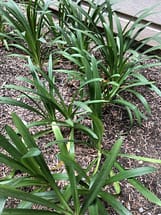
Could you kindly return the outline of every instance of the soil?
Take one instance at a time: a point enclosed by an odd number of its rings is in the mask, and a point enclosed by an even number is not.
[[[146,120],[145,119],[140,127],[136,122],[131,128],[129,125],[129,121],[126,112],[119,107],[111,106],[105,107],[103,111],[103,116],[105,131],[103,143],[103,147],[106,149],[110,149],[112,145],[120,135],[124,137],[124,144],[121,152],[130,154],[148,157],[152,158],[161,159],[161,98],[154,93],[143,88],[140,88],[141,92],[145,95],[151,107],[152,114]],[[143,214],[144,215],[161,215],[161,208],[155,205],[150,203],[144,198],[131,186],[126,181],[121,184],[121,191],[119,198],[130,211],[135,215]],[[8,56],[9,52],[4,49],[4,47],[0,47],[0,85],[2,88],[5,84],[22,83],[15,80],[19,76],[29,77],[28,69],[25,65],[25,61],[20,58]],[[121,161],[125,168],[133,168],[139,166],[153,166],[157,168],[157,172],[138,178],[141,182],[161,199],[161,165],[137,161],[131,160],[133,159],[122,158]],[[6,105],[0,105],[0,131],[4,134],[4,126],[8,124],[12,125],[11,117],[11,113],[15,112],[26,122],[32,121],[36,116],[29,112],[20,108],[10,106],[5,104]],[[78,146],[77,149],[78,160],[83,161],[82,165],[88,164],[95,154],[94,150],[82,146]],[[59,82],[60,89],[66,99],[71,96],[73,84],[74,83],[66,81],[63,75],[59,74],[56,77]],[[45,157],[49,165],[51,166],[55,165],[55,153],[57,152],[57,148],[51,147],[48,149],[45,148],[45,144],[47,140],[39,139],[41,149],[45,151]],[[150,80],[154,80],[159,88],[161,88],[161,67],[140,71]],[[17,97],[19,93],[10,90],[2,89],[0,91],[0,96],[6,96]],[[8,174],[9,169],[1,163],[0,168],[0,179]],[[62,60],[59,66],[67,69],[72,66],[69,63]],[[8,206],[14,206],[14,202],[10,199],[8,202]],[[115,214],[111,209],[109,214]]]

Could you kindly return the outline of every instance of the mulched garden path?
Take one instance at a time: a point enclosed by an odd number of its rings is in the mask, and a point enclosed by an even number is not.
[[[132,128],[130,128],[127,114],[121,108],[112,106],[113,107],[105,107],[103,113],[105,132],[104,136],[103,147],[109,149],[114,142],[120,135],[124,137],[124,144],[122,148],[122,152],[141,156],[145,156],[158,159],[161,159],[161,98],[154,93],[143,88],[141,90],[146,97],[151,106],[152,114],[148,119],[143,121],[142,126],[139,127],[135,122]],[[161,215],[161,208],[148,202],[125,181],[122,184],[122,191],[119,198],[131,212],[135,215],[141,214],[146,215]],[[8,57],[9,53],[2,47],[0,47],[0,88],[5,84],[10,84],[17,83],[16,77],[21,76],[28,76],[28,70],[25,65],[25,61],[16,57]],[[154,173],[140,178],[140,181],[144,184],[161,199],[161,165],[157,164],[157,165],[135,161],[128,159],[122,159],[122,163],[125,168],[131,168],[139,166],[148,166],[146,165],[155,166],[158,170]],[[3,134],[5,124],[12,124],[10,113],[15,112],[27,122],[31,121],[36,117],[28,111],[16,107],[12,107],[8,105],[0,105],[0,130]],[[78,145],[77,150],[78,160],[83,161],[86,165],[95,155],[94,150],[89,149]],[[159,88],[161,89],[161,67],[150,69],[140,72],[144,73],[149,80],[154,80]],[[60,91],[68,98],[72,92],[72,82],[68,83],[60,74],[56,77],[59,82]],[[54,155],[58,149],[50,147],[47,151],[44,146],[46,140],[40,139],[40,146],[42,150],[46,150],[45,157],[49,164],[50,165],[54,165]],[[14,97],[18,94],[10,90],[2,89],[0,91],[0,96],[10,96]],[[0,164],[0,178],[7,175],[9,169],[2,164]],[[62,61],[59,66],[67,69],[72,66],[68,63]],[[14,205],[13,201],[9,200],[7,205]],[[110,215],[115,214],[111,209]]]

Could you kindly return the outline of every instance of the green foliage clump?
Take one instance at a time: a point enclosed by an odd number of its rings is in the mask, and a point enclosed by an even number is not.
[[[61,10],[64,15],[62,20],[63,24],[62,31],[63,37],[67,42],[67,47],[65,51],[61,52],[68,59],[78,65],[79,69],[78,73],[80,73],[81,81],[85,82],[89,81],[87,94],[89,94],[90,100],[96,99],[99,100],[106,100],[105,103],[122,106],[127,110],[131,124],[133,123],[133,118],[135,118],[139,124],[141,124],[141,120],[145,118],[145,114],[133,103],[133,99],[128,100],[128,98],[134,97],[139,101],[145,109],[146,113],[150,115],[150,108],[146,99],[137,89],[142,86],[156,92],[160,96],[161,92],[155,85],[139,72],[145,69],[160,65],[160,62],[143,64],[143,62],[150,62],[150,59],[159,59],[159,57],[151,53],[154,51],[160,50],[160,36],[156,35],[152,37],[143,38],[138,44],[136,41],[139,36],[150,24],[142,24],[144,19],[152,13],[152,8],[146,9],[140,13],[135,21],[129,21],[124,28],[122,27],[118,16],[112,8],[110,1],[104,1],[104,3],[98,5],[92,1],[88,1],[88,11],[82,5],[64,0],[62,2]],[[156,41],[159,46],[151,47],[147,47],[145,51],[142,50],[143,46],[147,45],[152,41]],[[96,50],[99,54],[99,59],[98,59],[92,55]],[[94,94],[96,97],[92,98]]]
[[[22,52],[21,56],[26,57],[30,56],[34,64],[42,69],[44,57],[43,47],[49,45],[48,37],[49,29],[51,34],[57,34],[56,27],[51,17],[51,13],[48,8],[49,4],[47,1],[46,4],[43,0],[29,1],[23,3],[20,8],[20,6],[12,0],[7,2],[4,1],[2,4],[1,13],[7,22],[10,27],[11,25],[12,31],[7,34],[2,35],[12,42],[9,45],[18,49]],[[47,52],[44,54],[47,55]]]
[[[13,31],[6,35],[9,40],[18,41],[14,46],[22,50],[27,55],[30,78],[22,77],[17,78],[30,86],[5,85],[6,88],[21,92],[22,96],[28,99],[29,103],[6,97],[0,97],[0,104],[8,104],[21,107],[37,114],[41,118],[26,125],[16,113],[11,113],[15,129],[8,125],[5,126],[6,135],[0,133],[0,148],[3,149],[0,154],[0,161],[12,169],[11,174],[0,179],[0,214],[5,215],[31,214],[48,215],[52,214],[77,215],[87,214],[92,215],[107,214],[109,205],[120,215],[132,214],[117,198],[121,191],[120,182],[125,179],[138,191],[151,202],[161,206],[161,200],[136,179],[137,177],[154,172],[154,167],[142,167],[126,170],[117,159],[123,157],[155,163],[161,163],[160,160],[122,154],[121,149],[123,142],[121,137],[116,141],[109,151],[102,149],[102,142],[104,131],[102,111],[102,107],[108,104],[115,104],[123,106],[127,110],[132,125],[134,118],[140,124],[144,116],[136,104],[124,98],[124,92],[134,95],[142,104],[147,112],[150,113],[150,108],[144,96],[137,91],[136,87],[145,86],[161,95],[160,91],[153,82],[147,80],[139,71],[153,66],[160,65],[160,63],[142,65],[141,63],[155,57],[149,53],[159,48],[157,47],[149,48],[139,54],[140,49],[151,40],[159,41],[157,36],[143,39],[139,44],[134,43],[138,36],[147,26],[140,22],[151,13],[149,8],[143,11],[132,25],[128,24],[123,29],[117,15],[112,9],[110,0],[98,5],[92,1],[88,1],[85,9],[81,2],[59,0],[58,26],[55,25],[48,8],[49,4],[39,0],[26,2],[25,10],[23,13],[14,1],[4,2],[1,12],[8,23],[13,26]],[[59,70],[55,72],[64,72],[77,78],[80,83],[67,105],[57,85],[53,67],[53,59],[58,53],[65,57],[78,67],[75,71],[65,70]],[[61,173],[48,167],[37,141],[38,137],[43,137],[51,132],[54,137],[52,141],[46,144],[46,148],[57,143],[59,150],[58,158],[59,164],[64,166],[65,171]],[[98,154],[85,169],[77,160],[74,146],[80,142],[94,148]],[[44,72],[43,67],[41,44],[46,41],[46,29],[44,35],[44,26],[54,35],[50,44],[55,43],[61,50],[49,53],[48,70]],[[5,208],[5,204],[8,197],[16,198],[21,200],[16,208]],[[28,129],[35,126],[45,126],[47,130],[40,130],[32,135]],[[81,139],[75,138],[78,131],[87,137],[87,142]],[[35,204],[47,208],[42,210],[32,209]],[[107,187],[114,187],[114,192],[109,192]],[[91,122],[88,126],[84,122],[87,118]],[[21,172],[20,177],[16,175],[17,171]],[[100,53],[98,60],[95,52]],[[63,186],[57,185],[63,181]],[[66,133],[62,131],[66,128]],[[98,26],[99,24],[102,30]]]

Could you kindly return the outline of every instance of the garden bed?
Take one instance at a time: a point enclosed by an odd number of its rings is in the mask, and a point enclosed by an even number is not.
[[[121,24],[109,1],[98,6],[89,1],[89,9],[87,13],[80,4],[64,0],[59,6],[58,24],[53,19],[53,14],[48,11],[48,4],[42,1],[27,1],[22,10],[12,1],[4,2],[0,8],[1,28],[1,33],[0,62],[0,150],[0,166],[0,212],[5,215],[14,214],[28,214],[93,215],[115,214],[126,215],[136,214],[159,215],[161,204],[161,188],[160,177],[161,169],[160,144],[161,134],[160,130],[161,88],[161,64],[159,56],[151,55],[153,53],[160,52],[160,46],[152,47],[146,46],[151,41],[160,42],[159,35],[136,42],[140,34],[146,27],[141,21],[143,17],[150,15],[151,11],[147,9],[137,19],[122,29]],[[99,22],[102,29],[96,27]],[[118,34],[114,33],[116,26]]]
[[[103,147],[108,150],[119,136],[124,136],[124,145],[122,148],[122,152],[135,155],[148,157],[152,158],[161,159],[160,153],[161,149],[161,98],[154,93],[141,88],[141,91],[146,97],[151,106],[152,114],[148,119],[143,121],[142,125],[135,124],[130,128],[127,114],[121,108],[113,106],[105,106],[103,112],[103,118],[105,130],[103,143]],[[147,201],[139,194],[125,181],[122,185],[120,197],[119,197],[126,207],[135,215],[139,214],[150,215],[157,215],[161,214],[161,208],[152,204]],[[9,84],[18,83],[15,77],[21,76],[28,77],[28,71],[23,60],[16,57],[8,57],[9,52],[4,49],[4,47],[0,47],[0,84],[1,88],[5,84]],[[157,167],[158,171],[140,178],[140,181],[144,184],[161,199],[161,165],[157,165],[135,161],[128,159],[122,159],[122,162],[127,169],[139,166],[145,166],[149,165]],[[10,114],[15,111],[24,121],[29,122],[33,120],[35,116],[28,111],[24,111],[23,109],[6,105],[0,105],[0,129],[3,134],[5,124],[12,124]],[[84,146],[78,145],[76,151],[78,159],[83,165],[87,165],[95,155],[95,151]],[[72,81],[70,82],[63,76],[56,74],[56,77],[59,83],[59,88],[67,100],[70,95],[74,87],[76,87]],[[41,149],[44,151],[45,157],[50,167],[56,165],[56,161],[54,156],[58,149],[54,146],[46,150],[45,145],[47,140],[39,139]],[[161,88],[161,68],[156,68],[140,71],[150,80],[156,81],[158,87]],[[0,96],[8,96],[15,97],[15,91],[1,89]],[[71,68],[71,64],[65,60],[61,59],[58,66],[67,69]],[[9,170],[4,165],[0,165],[0,177],[7,175]],[[15,202],[10,200],[7,205],[15,205]],[[115,213],[111,210],[111,215]]]

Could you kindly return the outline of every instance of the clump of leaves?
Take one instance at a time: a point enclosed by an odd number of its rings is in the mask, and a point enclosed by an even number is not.
[[[30,0],[26,3],[26,2],[20,6],[12,0],[10,1],[2,3],[1,12],[4,18],[12,28],[12,31],[7,34],[2,35],[8,39],[8,40],[14,42],[9,46],[14,46],[22,51],[21,55],[18,56],[30,56],[35,65],[42,68],[44,58],[43,47],[47,46],[48,48],[48,43],[47,36],[49,32],[56,32],[54,22],[51,22],[52,18],[49,10],[48,9],[49,3],[41,0],[32,1]],[[52,24],[49,30],[49,23]],[[46,52],[45,55],[50,54]]]
[[[79,71],[65,71],[75,75],[75,77],[79,77],[80,85],[73,94],[71,102],[67,104],[56,86],[52,62],[52,55],[50,55],[47,74],[42,71],[40,61],[35,61],[32,54],[36,47],[40,50],[41,34],[41,26],[40,18],[43,23],[44,13],[36,14],[39,10],[38,1],[33,2],[29,1],[27,9],[27,15],[28,19],[26,23],[28,34],[21,20],[26,21],[26,17],[22,15],[17,6],[12,0],[6,4],[6,11],[4,11],[6,18],[9,22],[14,21],[16,30],[19,26],[19,22],[25,31],[17,30],[18,37],[27,42],[32,35],[30,31],[31,29],[36,35],[32,41],[34,49],[30,51],[26,46],[15,45],[30,55],[33,61],[29,58],[29,66],[32,78],[18,77],[21,80],[33,87],[27,87],[12,85],[5,85],[9,89],[14,89],[31,101],[29,103],[6,97],[0,97],[0,103],[13,105],[21,107],[39,115],[40,121],[34,121],[27,125],[13,112],[12,117],[15,128],[15,130],[6,124],[6,135],[0,135],[0,147],[3,151],[0,154],[0,162],[10,167],[12,172],[9,176],[1,178],[0,183],[0,214],[5,215],[12,214],[38,214],[49,215],[47,214],[83,215],[87,213],[91,215],[108,214],[108,204],[119,214],[124,215],[131,214],[116,197],[120,192],[120,181],[125,179],[145,197],[151,202],[161,206],[161,201],[138,181],[136,177],[154,172],[156,168],[150,167],[143,167],[126,170],[122,166],[118,161],[118,157],[124,157],[156,163],[161,163],[161,161],[153,159],[121,154],[122,139],[117,140],[108,152],[102,149],[102,139],[104,132],[101,114],[102,107],[102,103],[114,103],[124,105],[128,112],[131,120],[133,120],[132,111],[140,124],[143,115],[137,107],[122,97],[121,91],[130,92],[140,99],[146,109],[149,109],[145,98],[134,89],[135,86],[147,85],[154,90],[160,95],[159,89],[151,82],[137,72],[141,67],[135,53],[143,46],[141,45],[134,50],[131,49],[134,42],[131,37],[135,31],[137,36],[144,26],[136,32],[136,26],[140,27],[140,21],[145,16],[140,16],[130,31],[126,30],[122,30],[118,18],[112,10],[109,0],[99,6],[92,1],[89,2],[90,8],[88,12],[72,1],[61,1],[61,6],[64,11],[65,8],[65,18],[62,19],[61,31],[64,38],[68,40],[70,45],[62,54],[78,66]],[[46,143],[46,147],[57,144],[59,151],[58,159],[64,166],[64,174],[49,168],[37,143],[38,136],[44,136],[50,132],[55,136],[50,143]],[[75,145],[79,142],[86,144],[82,139],[76,139],[76,132],[78,130],[87,136],[92,147],[95,146],[98,156],[85,168],[78,163],[75,151]],[[21,201],[17,208],[5,208],[5,202],[8,197],[18,198]],[[28,131],[31,126],[48,125],[47,129],[33,135]],[[101,53],[101,59],[97,60],[95,56],[91,54],[94,49]],[[31,209],[34,204],[46,207],[46,210],[41,210]],[[94,23],[102,23],[103,31],[101,34]],[[66,34],[63,24],[67,19],[67,23],[69,36]],[[83,125],[84,118],[90,120],[91,126]],[[115,194],[104,188],[114,186]],[[38,32],[33,30],[36,19],[38,22]],[[116,35],[113,28],[115,22],[119,33]],[[63,180],[65,182],[63,186],[59,188],[58,183]],[[22,173],[19,177],[15,176],[18,169]],[[23,20],[14,18],[13,14],[20,16]],[[62,132],[62,128],[68,128],[66,133]],[[109,22],[106,22],[105,15],[107,15]],[[53,22],[48,18],[48,24]],[[142,40],[143,44],[149,40]],[[93,11],[92,20],[90,15]],[[70,4],[63,5],[64,2]],[[27,189],[32,187],[32,191]],[[32,7],[35,3],[36,8]],[[151,50],[158,49],[153,47]],[[149,64],[147,67],[154,66]],[[82,96],[77,97],[78,93]],[[27,24],[30,21],[31,26]],[[87,97],[83,96],[88,93]],[[73,27],[70,26],[74,23]]]
[[[0,147],[8,153],[0,153],[0,162],[5,164],[12,169],[12,174],[8,177],[1,178],[0,182],[1,214],[7,215],[11,213],[14,214],[42,214],[46,215],[50,214],[83,215],[88,211],[89,215],[98,214],[106,214],[108,210],[106,204],[111,205],[118,214],[131,214],[115,197],[115,195],[104,190],[104,186],[111,186],[114,182],[117,193],[118,191],[119,181],[126,179],[148,199],[161,207],[161,202],[158,198],[135,179],[135,177],[151,173],[156,169],[152,167],[142,167],[128,170],[124,170],[116,161],[122,144],[121,138],[117,141],[109,152],[104,153],[105,160],[97,166],[97,170],[94,167],[97,160],[93,160],[89,166],[85,169],[76,161],[73,142],[74,142],[73,136],[74,138],[73,127],[71,129],[68,141],[64,139],[59,126],[54,121],[52,124],[52,129],[56,139],[60,151],[59,154],[59,158],[64,165],[65,173],[52,172],[47,165],[44,159],[41,151],[38,147],[33,136],[29,131],[27,127],[17,115],[13,113],[12,118],[17,131],[14,131],[10,126],[6,126],[7,137],[0,135]],[[17,198],[17,199],[21,200],[17,208],[4,208],[7,197]],[[45,210],[41,210],[31,209],[33,204],[37,204],[48,208]],[[66,182],[61,188],[56,184],[60,181],[64,180]],[[113,166],[120,171],[116,174],[111,174]],[[17,177],[13,171],[21,171],[21,176]],[[29,191],[32,185],[32,192]],[[96,170],[96,171],[92,172],[92,168]]]
[[[161,160],[156,160],[120,154],[120,149],[122,145],[122,139],[120,138],[109,151],[102,151],[103,123],[93,107],[90,108],[91,101],[76,101],[74,95],[71,103],[67,105],[62,98],[56,86],[52,68],[52,58],[50,55],[48,70],[47,74],[42,71],[43,81],[40,80],[37,72],[42,72],[34,66],[29,59],[29,63],[32,79],[22,78],[19,79],[32,84],[32,88],[13,85],[5,86],[10,89],[18,90],[34,104],[32,105],[15,99],[0,97],[0,103],[5,103],[22,107],[31,111],[39,115],[43,120],[30,122],[27,126],[14,112],[12,115],[15,130],[6,124],[6,136],[0,134],[0,147],[4,150],[0,154],[0,162],[10,167],[12,171],[10,175],[0,179],[0,205],[2,215],[15,214],[47,214],[83,215],[87,213],[91,215],[96,214],[106,214],[108,210],[107,204],[111,206],[119,214],[132,214],[116,199],[116,194],[119,195],[120,191],[120,181],[127,179],[129,183],[133,186],[146,198],[157,205],[161,206],[161,201],[151,192],[140,183],[135,177],[154,172],[156,168],[150,167],[142,167],[134,169],[125,170],[117,160],[119,156],[148,161],[150,162],[161,163]],[[64,167],[64,173],[49,168],[36,141],[39,136],[44,136],[51,131],[55,137],[48,143],[46,143],[46,147],[57,144],[59,148],[58,160]],[[81,143],[86,145],[86,142],[81,139],[76,138],[76,131],[78,130],[85,133],[93,146],[96,146],[98,156],[92,160],[90,164],[85,168],[81,166],[81,162],[78,162],[75,152],[75,144]],[[7,197],[17,198],[21,201],[16,208],[4,208]],[[28,131],[31,126],[48,125],[48,128],[33,135]],[[83,118],[91,120],[93,126],[89,127],[81,123]],[[34,204],[46,207],[46,210],[41,210],[31,209]],[[104,188],[114,186],[115,193],[111,193]],[[65,184],[59,188],[58,183],[63,180]],[[64,127],[68,128],[67,133],[61,132]],[[97,104],[98,100],[93,98],[92,102]],[[62,115],[61,120],[57,116],[57,112]],[[16,173],[17,171],[22,173],[17,177]],[[116,168],[117,173],[113,172]]]
[[[79,69],[76,73],[80,73],[82,78],[84,73],[84,81],[88,80],[89,82],[94,76],[101,79],[96,81],[101,85],[102,93],[100,99],[104,100],[108,103],[114,104],[122,106],[127,110],[131,124],[133,123],[134,117],[140,125],[143,118],[144,119],[146,114],[131,100],[128,100],[128,94],[136,98],[142,105],[145,109],[146,113],[150,115],[150,107],[145,97],[138,91],[138,87],[146,87],[161,96],[161,91],[156,87],[155,83],[150,81],[140,73],[140,70],[160,65],[159,60],[155,63],[151,63],[150,59],[159,59],[159,57],[150,53],[160,49],[160,36],[156,35],[142,39],[138,44],[136,40],[139,36],[151,23],[143,24],[143,20],[152,13],[152,8],[146,9],[138,14],[135,21],[129,21],[125,27],[122,28],[118,15],[113,11],[111,1],[105,1],[99,5],[93,1],[87,3],[87,5],[82,5],[69,1],[63,0],[61,3],[61,8],[65,8],[65,17],[62,32],[64,32],[63,37],[67,42],[68,48],[63,52],[61,52],[64,56],[77,65]],[[140,52],[143,47],[151,41],[155,41],[159,43],[156,47],[147,47],[145,51]],[[90,56],[94,51],[99,53],[99,58],[96,64]],[[86,60],[87,58],[92,71],[86,65]],[[89,83],[89,89],[86,93],[90,95],[91,91]],[[101,93],[97,91],[93,91],[94,94]],[[146,60],[147,64],[143,64]],[[96,75],[88,75],[88,73]]]
[[[5,44],[7,48],[7,45],[4,34],[6,29],[6,25],[5,20],[1,12],[0,13],[0,45],[1,45]],[[1,3],[0,2],[0,12],[2,7]]]

